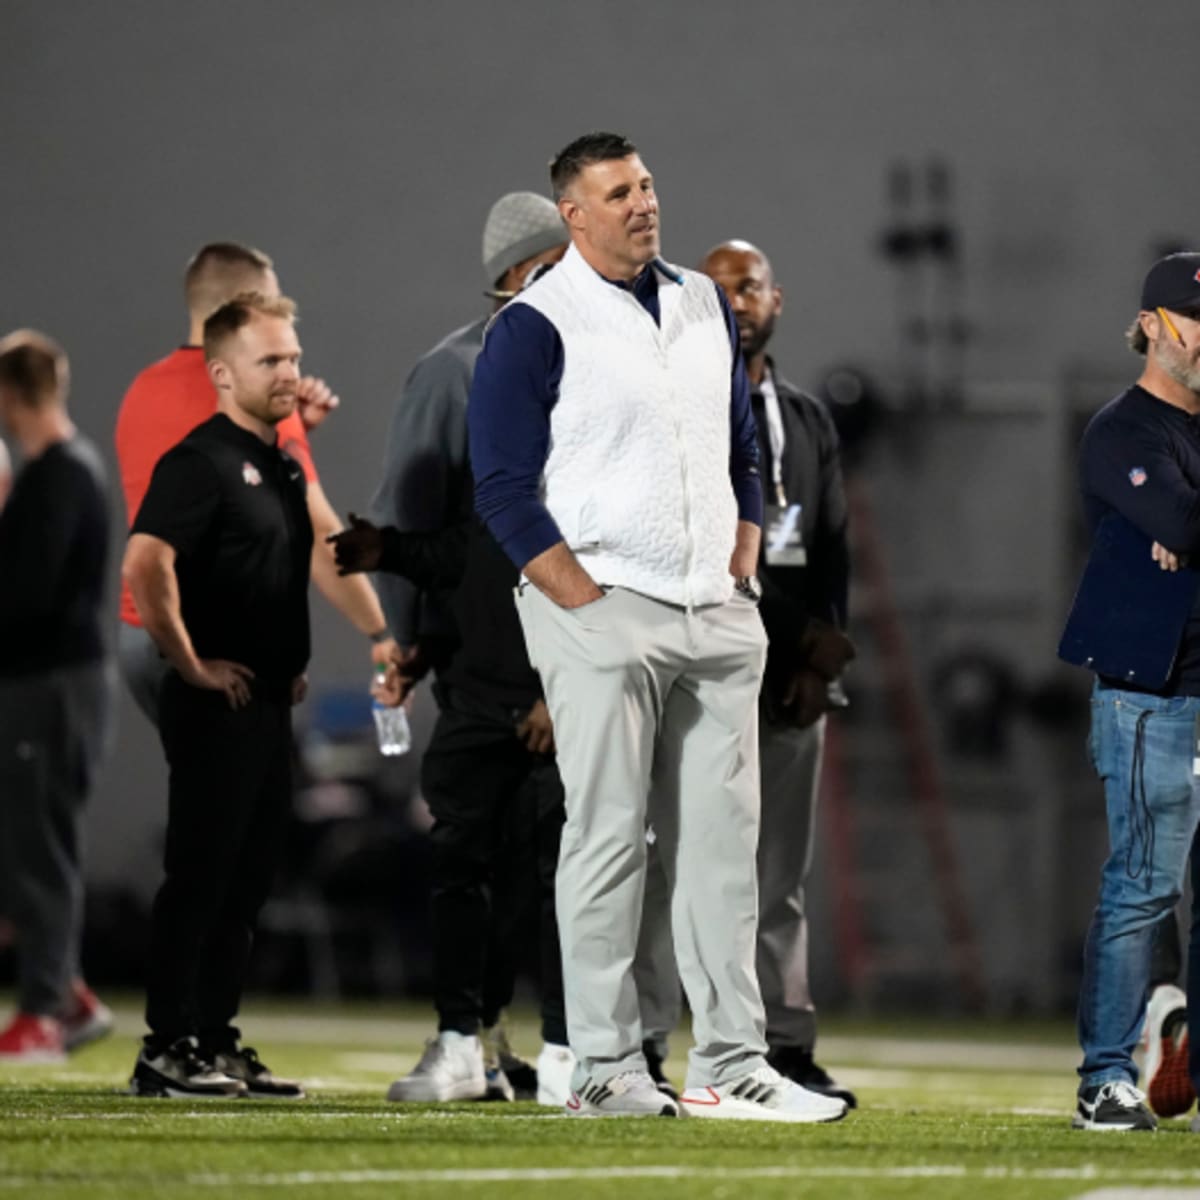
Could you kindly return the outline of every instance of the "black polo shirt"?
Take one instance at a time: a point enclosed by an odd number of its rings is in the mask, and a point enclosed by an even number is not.
[[[131,531],[158,537],[175,548],[182,617],[198,656],[239,662],[253,669],[263,688],[282,688],[306,667],[310,651],[307,589],[313,538],[302,469],[292,458],[219,413],[194,430],[159,461]]]

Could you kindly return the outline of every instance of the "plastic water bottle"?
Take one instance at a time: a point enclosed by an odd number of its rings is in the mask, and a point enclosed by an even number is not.
[[[407,753],[411,746],[411,732],[406,711],[403,705],[392,707],[381,701],[380,695],[386,675],[386,665],[377,663],[371,686],[372,710],[380,752],[386,756],[398,756]]]

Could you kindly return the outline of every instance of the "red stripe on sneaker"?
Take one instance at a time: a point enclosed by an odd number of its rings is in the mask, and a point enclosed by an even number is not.
[[[706,1099],[690,1098],[685,1095],[682,1099],[684,1103],[702,1106],[717,1106],[722,1102],[721,1098],[710,1085],[704,1089],[712,1099]]]
[[[578,1094],[573,1092],[566,1103],[566,1107],[574,1111],[578,1111],[581,1107],[581,1102]]]
[[[1154,1075],[1148,1082],[1147,1099],[1152,1110],[1160,1116],[1171,1117],[1186,1113],[1196,1098],[1189,1072],[1188,1038],[1185,1034],[1177,1045],[1173,1037],[1162,1037],[1160,1065]]]

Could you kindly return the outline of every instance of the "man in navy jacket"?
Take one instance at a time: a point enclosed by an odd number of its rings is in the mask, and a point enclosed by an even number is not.
[[[1176,617],[1145,568],[1152,557],[1164,571],[1194,572],[1188,561],[1200,555],[1200,253],[1176,254],[1155,263],[1144,281],[1139,314],[1127,335],[1132,349],[1146,358],[1138,382],[1103,408],[1090,422],[1080,447],[1080,480],[1088,523],[1094,537],[1093,566],[1104,543],[1129,559],[1115,570],[1088,570],[1076,599],[1075,612],[1099,614],[1098,629],[1083,659],[1097,671],[1092,707],[1091,755],[1105,790],[1111,848],[1087,940],[1078,1019],[1083,1051],[1075,1128],[1153,1130],[1157,1123],[1138,1088],[1132,1053],[1143,1024],[1154,926],[1178,902],[1200,818],[1196,746],[1200,720],[1200,612],[1195,589],[1170,592]],[[1200,1004],[1200,945],[1194,908],[1189,984],[1190,1006]],[[1137,621],[1104,623],[1104,614],[1128,609],[1134,618],[1149,604],[1161,618],[1130,634]],[[1189,1104],[1185,1048],[1166,1066],[1178,1075]],[[1189,1075],[1195,1080],[1200,1063],[1193,1054]]]

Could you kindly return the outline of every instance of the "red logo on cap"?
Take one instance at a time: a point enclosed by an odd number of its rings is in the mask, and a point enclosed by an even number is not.
[[[1200,282],[1200,269],[1198,269],[1193,278],[1195,282]]]

